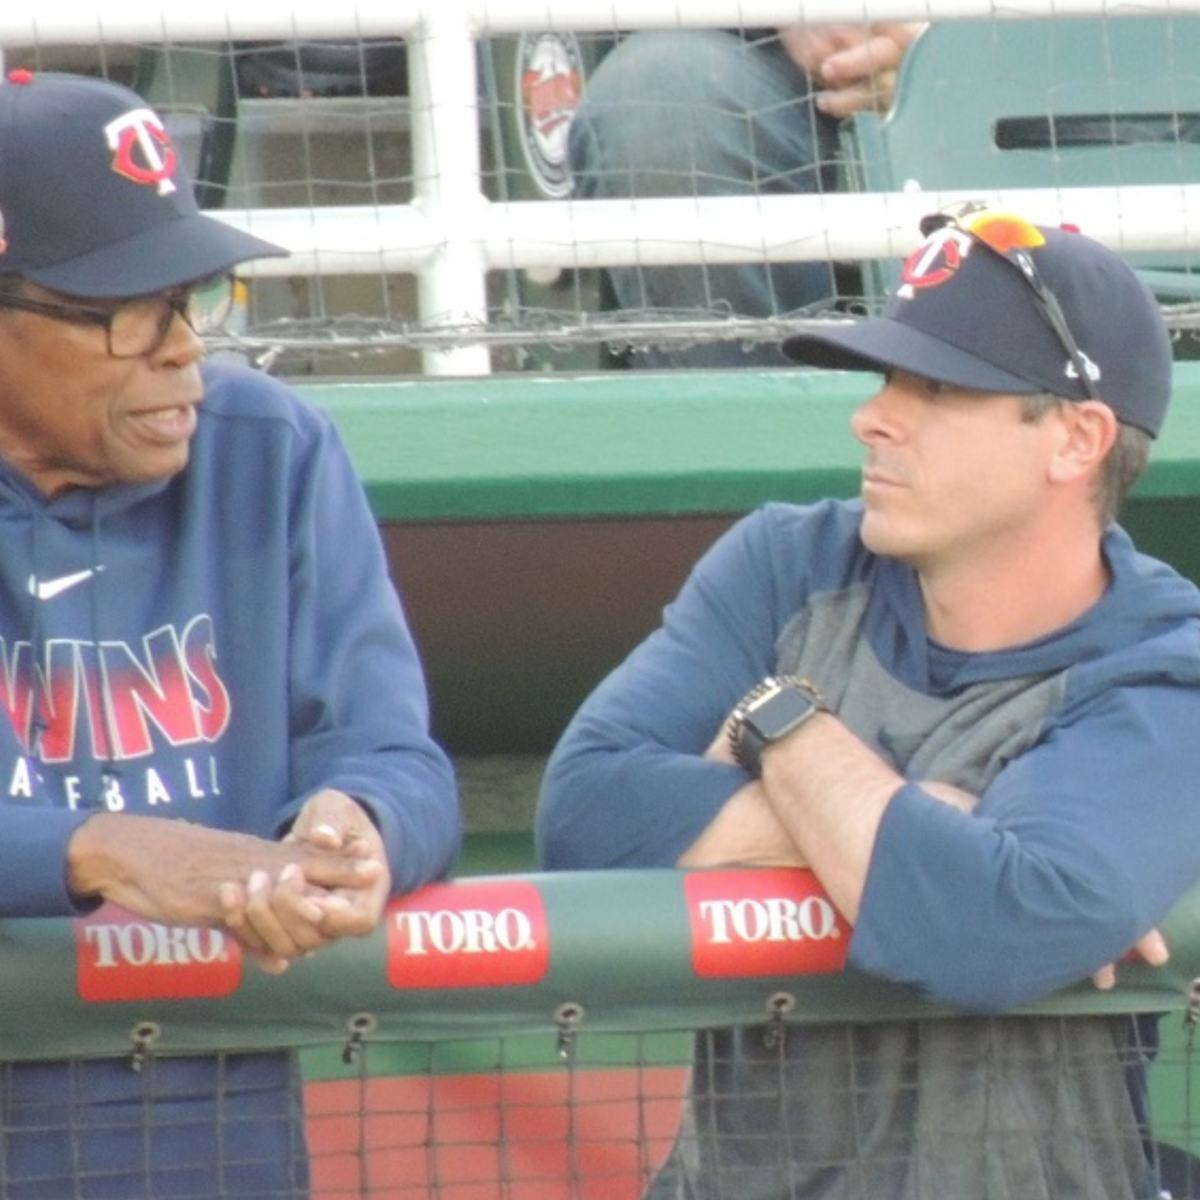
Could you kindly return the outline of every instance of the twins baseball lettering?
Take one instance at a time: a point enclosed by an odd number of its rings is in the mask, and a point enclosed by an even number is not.
[[[169,625],[145,635],[139,648],[123,643],[57,639],[46,643],[43,662],[35,666],[30,642],[0,643],[0,701],[27,751],[32,749],[36,716],[43,727],[35,750],[43,763],[72,762],[83,737],[95,758],[126,760],[152,755],[157,737],[175,748],[217,742],[230,720],[230,697],[216,669],[216,650],[211,618],[200,614],[181,629]]]

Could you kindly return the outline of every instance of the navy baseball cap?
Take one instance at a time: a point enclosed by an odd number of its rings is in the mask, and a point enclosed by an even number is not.
[[[870,371],[898,369],[966,389],[995,393],[1031,394],[1043,391],[1074,400],[1103,399],[1122,421],[1156,436],[1163,423],[1172,387],[1171,338],[1152,292],[1119,255],[1073,229],[1036,226],[1020,217],[971,206],[956,218],[941,213],[921,223],[927,237],[903,264],[901,283],[878,316],[820,332],[802,331],[783,340],[783,352],[793,360],[817,367]]]
[[[159,116],[132,90],[92,77],[14,70],[0,86],[0,273],[14,273],[51,289],[88,298],[121,298],[155,292],[221,273],[248,259],[287,254],[286,250],[199,212],[192,181]]]

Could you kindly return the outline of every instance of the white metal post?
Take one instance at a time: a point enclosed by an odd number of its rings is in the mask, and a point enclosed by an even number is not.
[[[412,110],[413,204],[441,230],[440,246],[418,270],[418,294],[422,320],[443,326],[460,324],[484,328],[487,319],[486,264],[478,234],[487,203],[482,190],[476,47],[464,6],[454,0],[433,0],[409,43],[409,85]],[[423,352],[426,374],[487,374],[490,370],[490,355],[485,345]]]

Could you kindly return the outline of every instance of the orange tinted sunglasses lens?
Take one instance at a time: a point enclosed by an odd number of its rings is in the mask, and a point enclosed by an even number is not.
[[[1024,218],[1013,214],[983,211],[970,214],[955,222],[958,226],[986,243],[993,249],[1004,255],[1015,249],[1037,248],[1045,245],[1045,239],[1040,230]]]

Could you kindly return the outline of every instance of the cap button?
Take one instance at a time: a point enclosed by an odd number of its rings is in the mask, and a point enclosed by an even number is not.
[[[9,72],[7,78],[9,83],[21,85],[27,85],[33,82],[33,72],[24,68],[18,68]]]

